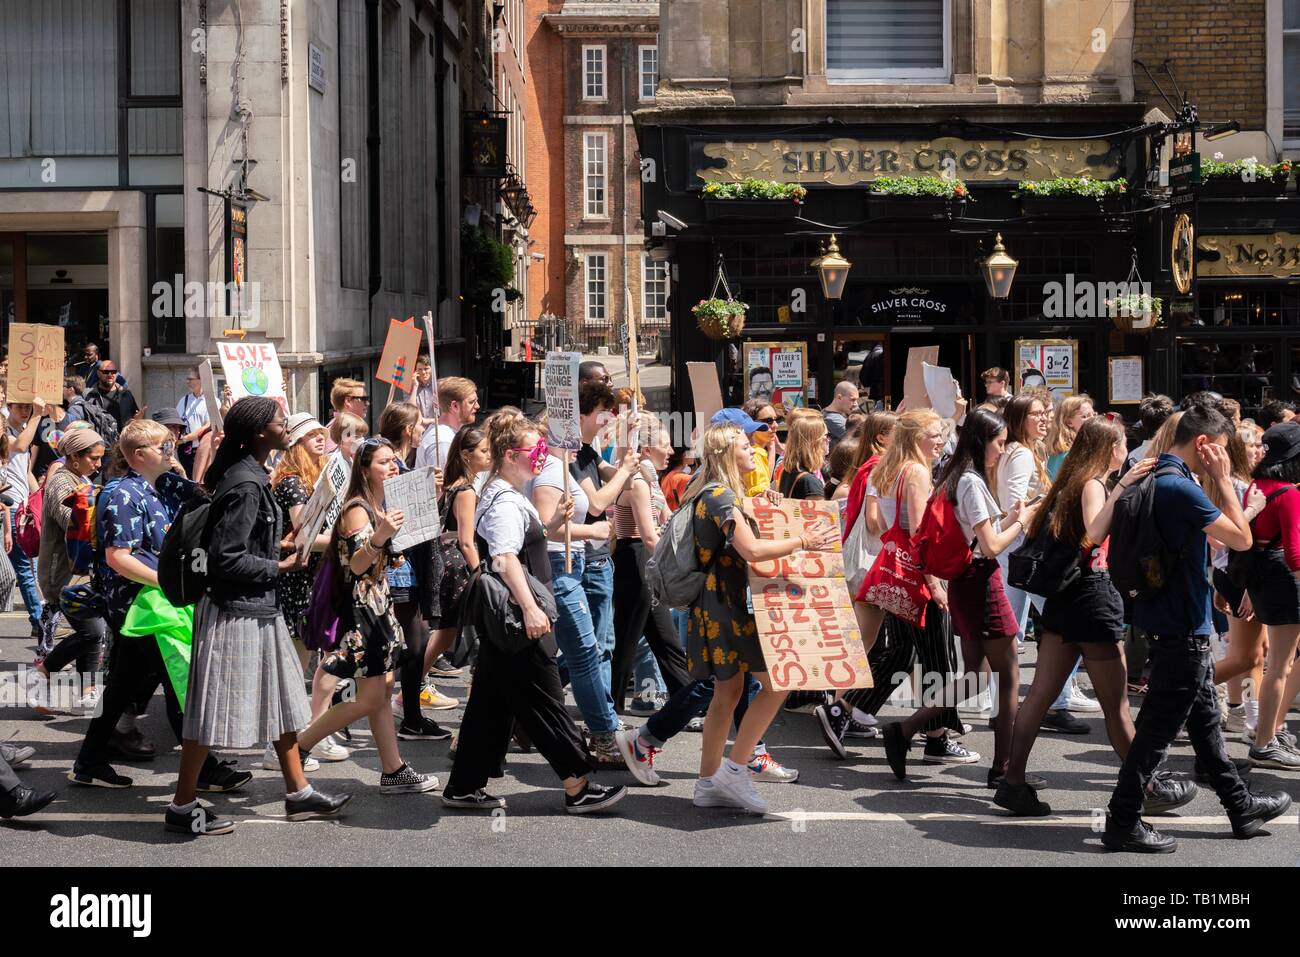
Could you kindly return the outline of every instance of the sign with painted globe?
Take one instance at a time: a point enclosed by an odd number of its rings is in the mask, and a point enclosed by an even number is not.
[[[274,398],[287,413],[287,401],[284,391],[284,379],[274,345],[270,343],[250,343],[223,341],[218,342],[218,349],[224,375],[236,400],[248,396]]]

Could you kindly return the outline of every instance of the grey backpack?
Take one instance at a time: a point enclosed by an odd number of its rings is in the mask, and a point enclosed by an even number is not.
[[[691,499],[683,502],[667,523],[651,557],[646,561],[645,580],[655,605],[665,604],[672,608],[689,608],[698,600],[704,586],[706,573],[697,562],[692,521],[695,501],[711,488],[717,487],[719,483],[710,483]]]

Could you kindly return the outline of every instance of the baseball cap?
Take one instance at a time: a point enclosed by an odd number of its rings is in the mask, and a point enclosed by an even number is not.
[[[295,444],[307,435],[316,430],[324,428],[310,412],[298,412],[289,416],[286,423],[290,445]]]
[[[185,421],[174,409],[166,408],[153,414],[151,418],[155,421],[167,426],[177,426],[184,427]]]
[[[1288,461],[1300,453],[1300,425],[1293,421],[1275,424],[1265,431],[1262,438],[1262,444],[1266,452],[1259,465],[1266,466]]]
[[[737,408],[725,408],[714,414],[710,421],[710,425],[727,424],[734,425],[744,430],[746,435],[751,435],[756,432],[764,432],[769,431],[769,426],[765,423],[757,422],[742,410]]]

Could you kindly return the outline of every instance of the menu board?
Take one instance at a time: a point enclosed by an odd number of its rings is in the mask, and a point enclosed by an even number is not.
[[[1109,356],[1109,404],[1136,404],[1140,402],[1144,393],[1143,383],[1144,373],[1144,357],[1139,355],[1135,356]]]

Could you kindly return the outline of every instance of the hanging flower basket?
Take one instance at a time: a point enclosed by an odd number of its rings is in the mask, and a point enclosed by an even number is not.
[[[696,306],[692,307],[692,312],[701,331],[710,338],[717,340],[724,340],[738,336],[743,329],[748,305],[733,298],[710,298],[699,302]]]
[[[1127,332],[1146,332],[1158,326],[1162,311],[1162,298],[1144,294],[1128,294],[1105,300],[1105,306],[1117,329]]]
[[[886,176],[877,178],[870,183],[866,199],[866,214],[869,219],[951,219],[964,217],[965,206],[970,193],[963,181],[935,176]]]

